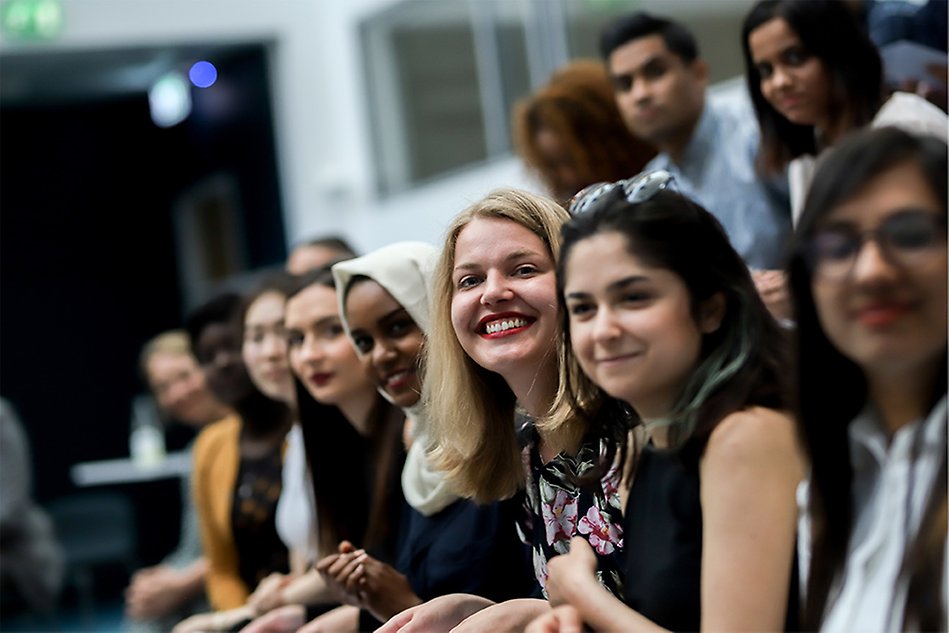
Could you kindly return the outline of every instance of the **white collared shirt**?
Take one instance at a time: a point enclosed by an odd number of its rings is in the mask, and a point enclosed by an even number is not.
[[[864,631],[896,631],[902,629],[907,593],[907,578],[898,578],[906,548],[912,543],[919,527],[924,509],[946,451],[947,402],[945,396],[924,420],[915,422],[897,431],[889,442],[876,414],[869,407],[851,423],[849,429],[852,466],[854,470],[853,495],[855,516],[843,576],[830,600],[821,631],[859,632]],[[943,580],[949,575],[949,562]]]

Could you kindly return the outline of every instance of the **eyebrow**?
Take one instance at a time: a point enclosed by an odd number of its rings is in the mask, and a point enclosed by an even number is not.
[[[297,327],[285,326],[287,329],[301,332],[308,329],[318,329],[334,321],[338,321],[339,317],[336,315],[328,315],[313,322]]]
[[[648,277],[641,275],[634,275],[610,283],[607,287],[607,292],[616,292],[637,284],[649,281]],[[593,293],[579,291],[564,294],[566,299],[580,299],[589,297]]]
[[[503,258],[503,263],[509,263],[510,261],[520,259],[526,257],[542,257],[542,255],[535,251],[527,249],[517,249],[519,250],[513,251]],[[456,265],[452,271],[467,270],[474,270],[482,268],[481,264],[473,262]]]
[[[654,53],[640,64],[627,72],[617,73],[610,72],[610,75],[614,78],[630,77],[640,72],[652,64],[659,62],[663,62],[666,58],[666,53]]]

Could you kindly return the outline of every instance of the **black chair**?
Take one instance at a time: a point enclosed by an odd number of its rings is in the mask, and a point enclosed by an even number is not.
[[[65,560],[64,590],[71,587],[76,590],[82,619],[91,623],[95,617],[95,580],[100,568],[120,566],[130,575],[139,568],[137,553],[137,537],[134,506],[126,495],[115,491],[83,491],[58,498],[45,505],[54,525],[56,536],[63,549]]]

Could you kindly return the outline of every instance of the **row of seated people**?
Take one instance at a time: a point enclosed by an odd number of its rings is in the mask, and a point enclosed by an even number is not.
[[[394,245],[299,279],[269,279],[246,297],[222,299],[188,321],[194,352],[212,388],[236,416],[203,432],[195,448],[194,492],[201,517],[208,592],[216,612],[182,621],[177,630],[249,630],[366,630],[385,620],[384,630],[540,630],[675,630],[820,627],[841,630],[945,626],[945,599],[939,597],[945,548],[945,490],[938,447],[945,436],[945,113],[910,94],[884,95],[879,54],[841,1],[763,0],[749,10],[742,33],[748,92],[706,97],[708,71],[687,28],[640,12],[608,26],[600,42],[606,69],[583,71],[610,89],[596,92],[629,134],[633,157],[604,183],[565,199],[600,176],[583,169],[620,150],[550,106],[583,93],[575,84],[543,106],[527,101],[514,114],[524,161],[541,170],[559,203],[524,191],[497,190],[454,218],[440,250],[414,243]],[[881,491],[891,456],[912,474],[894,497]]]
[[[885,126],[845,138],[821,161],[788,257],[794,328],[782,327],[762,302],[747,267],[712,214],[679,190],[669,171],[651,171],[585,192],[566,209],[550,198],[517,189],[497,189],[453,218],[441,247],[402,241],[300,276],[268,278],[241,299],[216,297],[188,319],[196,356],[209,386],[234,413],[204,429],[195,443],[193,489],[202,528],[208,594],[214,611],[184,619],[175,630],[316,631],[636,630],[775,629],[879,630],[944,627],[947,292],[946,198],[947,148],[942,141]],[[229,391],[227,376],[238,376],[246,389]]]

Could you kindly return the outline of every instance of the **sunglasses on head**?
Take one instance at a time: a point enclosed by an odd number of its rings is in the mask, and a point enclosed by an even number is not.
[[[571,215],[578,215],[588,212],[595,207],[598,202],[606,198],[617,189],[621,188],[627,203],[638,203],[646,201],[655,196],[658,192],[670,187],[674,184],[674,176],[666,170],[655,170],[641,173],[633,178],[610,182],[601,182],[587,186],[572,197],[568,204],[568,210]]]

